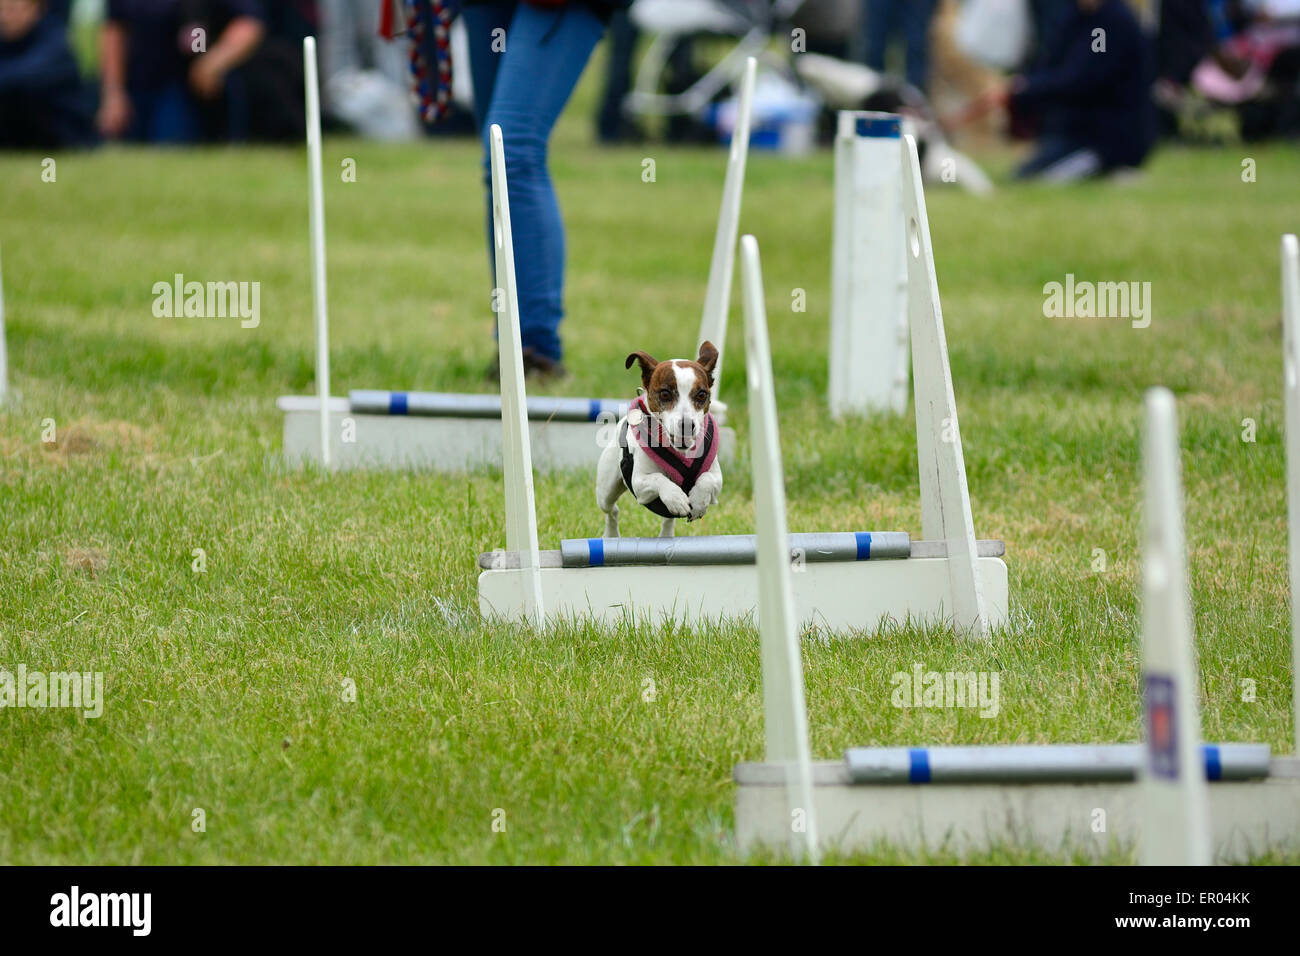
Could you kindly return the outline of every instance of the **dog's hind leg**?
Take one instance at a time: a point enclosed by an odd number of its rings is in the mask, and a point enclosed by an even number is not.
[[[604,538],[616,538],[620,537],[618,499],[625,490],[618,464],[618,447],[613,445],[613,452],[607,447],[598,461],[596,484],[596,500],[599,508],[605,515]]]
[[[669,517],[663,519],[661,527],[660,538],[672,538],[675,534],[675,517]]]

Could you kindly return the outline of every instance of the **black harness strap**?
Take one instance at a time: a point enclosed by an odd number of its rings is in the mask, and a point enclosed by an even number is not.
[[[683,467],[683,480],[679,486],[683,492],[689,495],[703,471],[704,462],[709,459],[709,454],[716,439],[714,420],[709,415],[706,425],[706,429],[700,454]],[[635,495],[631,481],[634,468],[634,456],[628,441],[629,422],[624,418],[619,433],[619,444],[622,451],[620,470],[626,488]],[[658,496],[643,505],[653,513],[663,518],[676,518]]]

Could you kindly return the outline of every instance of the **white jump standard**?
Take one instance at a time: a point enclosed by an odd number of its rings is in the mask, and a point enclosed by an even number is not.
[[[1266,744],[1201,744],[1196,701],[1196,668],[1187,583],[1177,429],[1172,394],[1155,388],[1148,396],[1143,459],[1146,523],[1143,563],[1143,665],[1144,743],[1135,745],[1092,745],[853,748],[842,760],[812,764],[812,797],[793,797],[790,753],[773,750],[773,739],[806,738],[806,714],[789,708],[790,699],[803,700],[803,672],[766,632],[763,636],[763,688],[768,745],[765,761],[736,766],[736,835],[741,852],[788,846],[792,808],[798,798],[816,821],[825,848],[862,852],[887,845],[906,849],[968,853],[1009,846],[1094,855],[1137,844],[1144,864],[1243,862],[1269,851],[1300,849],[1300,756],[1273,756]],[[1294,372],[1300,365],[1300,246],[1289,236],[1282,245],[1293,592],[1298,547],[1296,511],[1300,488],[1300,385]],[[1293,597],[1293,661],[1300,676],[1297,613]],[[1300,743],[1300,707],[1293,729]]]
[[[975,540],[927,226],[919,175],[908,182],[915,187],[908,208],[919,235],[909,284],[923,536],[896,559],[860,560],[855,547],[822,561],[804,551],[792,551],[794,600],[797,622],[839,630],[874,630],[884,621],[951,622],[960,633],[981,638],[1006,619],[1010,599],[1003,542]],[[675,557],[693,552],[727,556],[742,543],[703,536],[675,539],[667,546],[675,558],[634,564],[604,562],[566,567],[561,552],[539,552],[532,566],[520,560],[513,548],[480,556],[479,605],[485,618],[528,619],[528,591],[536,568],[547,619],[588,617],[605,622],[672,619],[697,623],[752,615],[759,605],[762,578],[752,563],[735,563],[731,558],[686,566]],[[746,289],[746,323],[764,322],[762,297],[761,276],[741,277]],[[596,538],[586,546],[613,553],[630,545]],[[750,549],[753,539],[738,535]]]
[[[1300,756],[1274,757],[1265,744],[1199,744],[1199,720],[1176,708],[1171,721],[1148,720],[1144,745],[1089,745],[853,748],[843,760],[813,763],[813,806],[825,850],[866,851],[888,845],[910,851],[946,851],[963,855],[996,847],[1031,847],[1050,852],[1096,854],[1139,844],[1143,863],[1244,862],[1269,850],[1300,848]],[[737,765],[736,840],[742,852],[783,847],[789,839],[788,766],[768,756],[765,762]],[[1147,711],[1156,711],[1194,684],[1190,652],[1172,664],[1174,695],[1151,697],[1151,677],[1169,678],[1153,669],[1153,644],[1190,638],[1190,631],[1173,622],[1191,614],[1188,605],[1175,611],[1163,639],[1155,615],[1170,608],[1153,606],[1152,594],[1166,587],[1185,601],[1186,592],[1174,584],[1179,557],[1163,550],[1181,535],[1166,532],[1165,518],[1147,516],[1160,530],[1149,534],[1145,557],[1146,607]],[[1168,475],[1176,475],[1172,419],[1149,411],[1148,432],[1166,429],[1163,437],[1149,437],[1147,454],[1163,454],[1162,464],[1147,463],[1148,497],[1168,490]],[[787,689],[769,686],[764,665],[764,697],[786,698]],[[1189,780],[1202,795],[1186,799]],[[1104,811],[1105,831],[1097,832],[1098,811]],[[801,670],[785,678],[802,685]]]
[[[828,385],[830,415],[881,413],[904,414],[909,392],[908,266],[905,260],[904,211],[900,116],[887,113],[841,110],[837,115],[834,180],[835,201],[833,225]]]
[[[348,398],[330,397],[323,202],[321,192],[319,107],[314,85],[308,81],[307,90],[313,280],[317,335],[316,396],[281,396],[276,405],[284,414],[283,442],[285,458],[294,465],[314,462],[336,468],[431,468],[445,472],[503,465],[499,398],[493,395],[410,392],[352,391]],[[604,416],[604,411],[628,405],[624,400],[609,398],[530,399],[528,415],[534,466],[540,471],[590,467],[612,437],[611,425],[620,415]],[[701,323],[701,341],[711,338],[724,350],[729,302],[752,109],[755,63],[750,59],[741,82],[737,131],[730,150]],[[735,431],[725,426],[726,406],[716,399],[716,384],[712,410],[718,425],[718,455],[727,464],[734,458]],[[303,46],[310,80],[315,75],[315,45],[308,37]],[[569,404],[586,409],[599,405],[603,413],[593,417],[568,413]],[[383,402],[385,394],[396,401]]]

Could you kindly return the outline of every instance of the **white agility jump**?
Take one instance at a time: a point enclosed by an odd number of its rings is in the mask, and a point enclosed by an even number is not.
[[[836,630],[875,629],[884,621],[949,622],[962,632],[980,638],[1006,619],[1009,601],[1008,576],[1001,541],[977,541],[975,537],[921,185],[913,142],[904,191],[918,240],[909,263],[910,312],[914,345],[918,459],[922,505],[922,540],[897,532],[852,531],[790,540],[797,621]],[[512,527],[510,501],[519,498],[524,466],[515,480],[507,470],[507,549],[480,555],[479,604],[484,617],[524,620],[591,618],[611,624],[626,619],[659,621],[665,617],[699,623],[754,614],[764,587],[755,565],[755,542],[747,536],[701,536],[660,541],[593,538],[562,542],[561,550],[522,554],[513,542],[537,539],[536,526]],[[753,261],[741,262],[746,326],[766,323],[756,246]],[[526,454],[521,434],[505,434],[506,445],[516,454]],[[505,405],[525,401],[503,391]],[[515,516],[532,514],[529,507],[514,509]]]
[[[316,72],[315,43],[310,37],[303,41],[307,80],[307,136],[310,183],[310,218],[316,336],[316,396],[281,396],[276,405],[284,414],[283,444],[286,460],[296,464],[314,462],[332,468],[429,468],[456,471],[503,464],[500,423],[503,405],[496,395],[401,391],[352,390],[347,397],[331,396],[330,387],[324,217],[321,168],[319,95],[313,82]],[[527,404],[534,467],[539,471],[591,467],[629,401],[622,399],[555,398],[533,397]],[[756,64],[751,57],[742,77],[736,133],[731,144],[700,329],[700,341],[712,340],[723,353],[748,147]],[[719,426],[719,452],[725,463],[734,459],[735,430],[725,426],[726,405],[717,399],[718,376],[715,372],[714,414]],[[499,344],[504,365],[506,360],[504,343]]]
[[[764,762],[737,765],[736,834],[742,853],[765,847],[813,857],[821,850],[861,851],[884,846],[968,853],[1003,845],[1093,855],[1136,844],[1144,864],[1187,865],[1244,861],[1269,851],[1300,849],[1300,755],[1274,756],[1267,744],[1202,744],[1183,526],[1179,449],[1173,395],[1161,387],[1148,393],[1143,454],[1146,528],[1142,570],[1142,621],[1144,741],[1141,745],[1084,745],[853,748],[842,760],[804,765],[802,748],[790,744],[808,736],[797,636],[765,620],[762,647],[767,748]],[[1293,596],[1299,593],[1300,508],[1300,349],[1300,247],[1292,235],[1282,241],[1292,613],[1292,651],[1296,742],[1300,742],[1300,620]],[[791,822],[815,821],[816,831],[793,832]]]
[[[834,206],[828,377],[829,406],[832,417],[883,412],[902,414],[906,411],[910,383],[908,303],[908,270],[905,253],[901,135],[901,118],[896,114],[848,110],[838,112],[834,154]]]

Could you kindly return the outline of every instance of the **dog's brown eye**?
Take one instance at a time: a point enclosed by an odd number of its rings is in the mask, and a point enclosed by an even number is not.
[[[708,396],[708,391],[701,390],[696,393],[695,397],[695,401],[699,404],[703,403],[707,400]]]
[[[659,398],[661,402],[671,402],[674,396],[672,391],[667,389],[661,389],[659,393]]]

